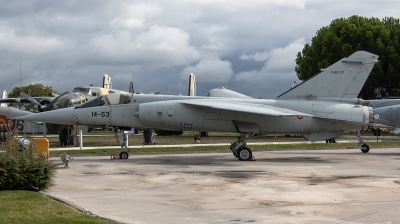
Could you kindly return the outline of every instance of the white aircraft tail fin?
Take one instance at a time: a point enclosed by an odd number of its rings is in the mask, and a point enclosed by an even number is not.
[[[374,54],[364,51],[357,51],[348,57],[344,58],[325,69],[320,73],[312,77],[277,97],[283,99],[306,99],[331,98],[357,98],[375,63],[378,62],[378,56]]]
[[[193,73],[190,73],[189,80],[189,85],[188,96],[196,96],[196,82],[195,77]]]
[[[107,89],[111,89],[112,87],[111,77],[107,74],[104,74],[103,77],[103,88]]]
[[[1,97],[1,99],[5,99],[8,98],[8,94],[6,90],[3,90]],[[0,106],[5,107],[9,106],[8,105],[8,103],[1,103]]]

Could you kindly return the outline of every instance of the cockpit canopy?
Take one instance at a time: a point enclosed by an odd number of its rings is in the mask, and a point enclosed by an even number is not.
[[[89,93],[90,89],[90,87],[82,86],[78,87],[75,87],[72,92],[78,92],[85,93]]]
[[[78,86],[80,87],[75,87],[72,92],[79,92],[89,96],[101,96],[102,94],[99,88],[96,88],[88,86]]]
[[[102,96],[101,96],[84,104],[81,106],[82,108],[87,107],[91,107],[107,105],[111,105],[128,104],[131,102],[131,99],[133,95],[132,93],[114,93]]]

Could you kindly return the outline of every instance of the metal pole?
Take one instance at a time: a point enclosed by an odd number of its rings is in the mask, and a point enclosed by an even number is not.
[[[125,147],[128,148],[128,133],[124,133],[126,139],[125,143]]]
[[[82,130],[79,130],[79,134],[80,140],[79,139],[80,143],[80,150],[82,150],[83,146]]]
[[[43,125],[42,129],[43,127],[43,135],[46,139],[47,132],[47,128],[46,123],[41,124]]]

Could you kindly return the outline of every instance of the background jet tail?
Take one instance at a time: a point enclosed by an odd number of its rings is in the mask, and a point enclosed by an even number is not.
[[[346,58],[344,58],[325,69],[320,73],[314,76],[277,97],[281,99],[304,99],[333,98],[357,98],[374,65],[378,60],[378,56],[374,54],[364,51],[358,51]]]
[[[8,98],[8,94],[7,91],[3,90],[1,97],[1,99],[5,99]],[[8,103],[1,103],[0,106],[5,107],[9,106],[8,105]]]
[[[103,77],[103,88],[107,89],[111,89],[112,87],[111,77],[107,74],[104,74]]]
[[[190,73],[189,80],[189,85],[188,96],[196,96],[196,82],[195,77],[193,73]]]
[[[130,82],[129,87],[129,93],[134,93],[134,91],[133,82]]]

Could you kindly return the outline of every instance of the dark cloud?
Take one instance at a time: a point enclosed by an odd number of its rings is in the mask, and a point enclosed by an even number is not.
[[[0,88],[9,91],[11,86],[19,86],[20,74],[20,61],[22,61],[22,85],[33,83],[41,83],[52,86],[60,92],[69,91],[78,85],[101,84],[102,75],[106,73],[112,77],[114,88],[127,90],[129,81],[134,81],[135,90],[143,92],[154,92],[159,91],[166,94],[186,94],[189,72],[195,73],[197,80],[197,95],[206,95],[210,89],[222,86],[256,97],[274,97],[288,89],[297,77],[294,71],[296,54],[315,34],[318,29],[329,24],[333,19],[355,15],[382,18],[386,16],[400,17],[397,1],[313,1],[304,0],[230,1],[226,0],[216,1],[202,0],[194,1],[99,1],[2,1],[0,10]]]

